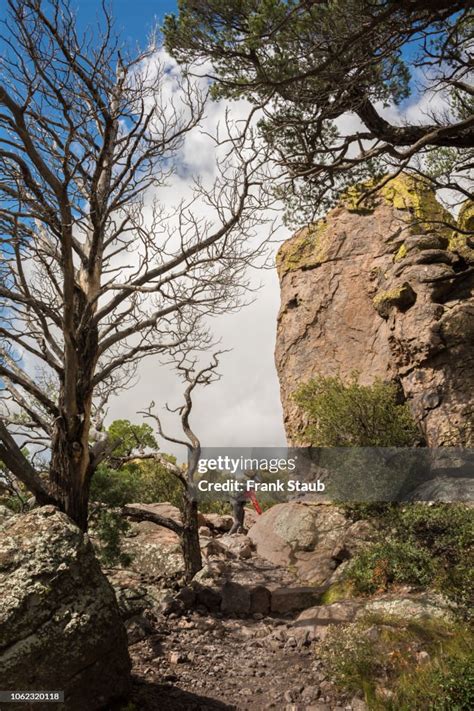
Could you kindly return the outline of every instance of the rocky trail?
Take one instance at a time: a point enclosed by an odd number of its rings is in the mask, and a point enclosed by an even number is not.
[[[308,503],[276,505],[249,528],[248,535],[226,533],[229,517],[207,517],[207,526],[200,527],[204,567],[187,585],[178,566],[174,573],[156,561],[171,561],[176,554],[175,541],[163,535],[155,524],[136,524],[131,540],[143,552],[126,566],[101,570],[90,541],[62,514],[49,505],[7,520],[0,543],[0,614],[5,642],[0,670],[6,686],[17,678],[35,684],[39,671],[51,689],[58,675],[68,697],[71,711],[100,708],[116,711],[167,711],[221,709],[244,711],[271,708],[287,711],[363,711],[367,709],[362,697],[340,693],[329,678],[320,641],[336,626],[368,617],[391,616],[404,620],[450,618],[450,603],[435,592],[397,588],[371,597],[334,600],[334,589],[347,562],[343,552],[361,544],[371,531],[363,522],[342,521],[338,507]],[[132,688],[128,686],[130,660],[132,667]],[[49,659],[41,668],[37,660]]]
[[[351,523],[333,506],[302,503],[275,506],[250,527],[249,534],[228,535],[230,517],[208,516],[201,530],[201,544],[205,565],[189,585],[185,585],[178,571],[153,578],[157,556],[150,556],[153,563],[147,572],[129,569],[107,572],[116,592],[127,631],[133,676],[132,711],[231,709],[249,711],[271,708],[289,711],[363,711],[368,708],[361,697],[341,694],[327,677],[318,646],[333,626],[357,620],[368,613],[396,614],[406,619],[444,616],[448,612],[435,595],[404,590],[371,598],[330,601],[324,594],[333,583],[339,580],[348,556],[373,534],[366,522]],[[140,565],[151,555],[146,545],[161,546],[160,557],[172,541],[161,538],[157,525],[137,524],[138,540],[144,552]],[[156,510],[166,505],[152,505]]]
[[[159,604],[144,609],[147,600],[156,593],[145,576],[111,576],[126,619],[133,670],[133,692],[131,700],[140,711],[211,709],[257,710],[266,708],[317,711],[361,710],[366,708],[363,700],[341,697],[324,674],[322,662],[317,655],[317,642],[328,628],[328,620],[319,612],[315,621],[312,612],[319,610],[322,586],[303,583],[292,568],[259,555],[252,540],[246,535],[229,536],[226,532],[215,532],[209,539],[203,528],[202,547],[206,564],[190,587],[180,587],[179,581],[161,592]],[[352,604],[349,611],[341,607],[335,616],[334,624],[353,616],[356,610]]]
[[[132,699],[139,708],[154,709],[229,709],[256,710],[266,708],[302,708],[320,711],[346,707],[333,704],[328,694],[330,685],[318,671],[320,663],[314,656],[310,644],[296,639],[292,633],[293,619],[273,617],[247,620],[224,619],[219,613],[211,615],[195,612],[178,619],[163,620],[146,639],[130,646],[135,686]]]

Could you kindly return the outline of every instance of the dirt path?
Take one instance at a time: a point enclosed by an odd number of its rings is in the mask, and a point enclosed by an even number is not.
[[[333,688],[320,670],[321,664],[315,656],[313,645],[304,639],[297,640],[292,634],[292,618],[272,618],[236,620],[194,612],[183,617],[161,620],[147,638],[131,646],[130,650],[134,666],[134,691],[132,700],[140,711],[175,711],[199,709],[236,709],[243,711],[258,711],[262,709],[283,709],[321,711],[352,709],[351,704],[335,697]]]

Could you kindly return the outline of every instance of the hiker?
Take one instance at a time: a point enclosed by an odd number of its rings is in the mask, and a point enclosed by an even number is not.
[[[245,508],[247,500],[247,492],[243,491],[235,494],[231,500],[233,512],[233,524],[230,530],[229,534],[241,533],[245,532],[244,526]]]
[[[259,505],[254,491],[243,491],[236,494],[231,500],[233,511],[233,517],[234,521],[229,533],[231,534],[240,533],[247,533],[244,527],[245,509],[246,502],[250,500],[258,515],[262,514],[262,510]]]

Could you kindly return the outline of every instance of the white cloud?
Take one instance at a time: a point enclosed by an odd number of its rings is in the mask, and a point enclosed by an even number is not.
[[[211,322],[212,331],[221,342],[219,347],[232,350],[222,356],[220,370],[223,379],[211,386],[196,392],[192,423],[204,446],[282,446],[285,441],[277,375],[274,363],[275,334],[279,301],[279,287],[275,271],[254,272],[250,276],[254,285],[262,283],[262,288],[256,293],[254,302],[238,313],[214,318]],[[216,173],[216,149],[212,138],[218,125],[224,125],[227,110],[234,121],[246,118],[250,106],[242,100],[230,105],[226,102],[209,102],[200,128],[188,134],[178,157],[180,169],[158,193],[157,198],[167,208],[172,208],[180,200],[191,197],[193,176],[198,175],[210,185]],[[151,358],[141,362],[134,387],[118,396],[110,405],[108,420],[123,418],[138,421],[137,411],[144,408],[153,400],[162,409],[167,401],[172,407],[181,403],[183,387],[175,372],[156,358]],[[180,434],[178,418],[160,409],[165,427],[170,432]],[[174,75],[171,70],[169,84],[162,93],[170,99],[175,88]],[[162,442],[163,450],[182,455],[178,448]],[[268,230],[262,214],[262,226],[256,239],[261,239]],[[199,214],[207,217],[212,217],[210,210],[200,207]],[[162,50],[159,59],[168,66],[170,61]]]

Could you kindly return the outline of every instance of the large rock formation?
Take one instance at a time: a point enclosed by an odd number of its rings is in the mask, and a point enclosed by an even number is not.
[[[288,439],[291,444],[304,444],[302,416],[292,398],[295,388],[316,375],[347,377],[357,370],[361,384],[370,384],[376,377],[399,382],[429,446],[474,445],[474,252],[472,238],[441,223],[453,221],[425,185],[403,176],[390,182],[374,200],[370,209],[359,209],[351,196],[317,223],[299,231],[280,248],[277,261],[281,285],[281,308],[279,316],[276,355]],[[459,218],[459,226],[472,228],[473,210],[469,203]]]
[[[261,516],[250,530],[248,535],[253,542],[259,555],[275,564],[293,570],[299,580],[315,585],[326,585],[334,579],[335,571],[373,538],[373,529],[367,521],[351,522],[345,515],[342,509],[329,504],[306,501],[275,504]]]
[[[64,690],[66,711],[92,711],[108,706],[109,702],[127,692],[129,685],[130,663],[125,632],[112,588],[101,571],[88,538],[64,515],[50,505],[7,520],[0,534],[0,688],[4,690]]]

